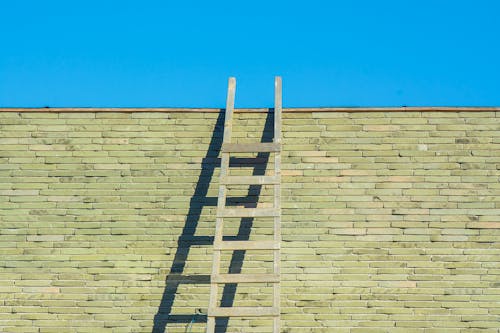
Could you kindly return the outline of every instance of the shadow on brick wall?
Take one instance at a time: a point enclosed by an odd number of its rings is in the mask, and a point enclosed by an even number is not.
[[[215,169],[220,167],[220,161],[218,157],[222,142],[224,119],[224,112],[221,112],[217,119],[208,150],[202,163],[200,175],[190,202],[190,207],[182,233],[178,238],[176,252],[169,272],[166,278],[166,284],[158,310],[154,318],[152,333],[165,333],[168,325],[185,323],[187,328],[194,320],[198,323],[207,321],[206,315],[200,314],[171,314],[176,295],[180,284],[210,284],[210,275],[189,275],[183,274],[191,246],[213,246],[213,237],[195,235],[202,211],[205,206],[217,206],[217,197],[207,197],[208,189],[213,177]],[[270,153],[258,153],[256,158],[230,158],[230,167],[246,166],[253,167],[252,175],[265,175]],[[227,199],[226,205],[243,205],[249,208],[256,207],[262,189],[261,185],[250,185],[246,197],[231,197]],[[226,240],[249,240],[254,218],[242,218],[240,224],[237,235],[223,238]],[[219,306],[227,307],[233,304],[237,289],[237,284],[225,284]],[[228,273],[240,273],[241,271],[246,251],[233,251]],[[261,142],[272,142],[273,136],[273,113],[268,111],[262,135]],[[229,322],[229,318],[218,318],[216,322],[216,333],[226,333]],[[206,309],[202,309],[205,314]]]

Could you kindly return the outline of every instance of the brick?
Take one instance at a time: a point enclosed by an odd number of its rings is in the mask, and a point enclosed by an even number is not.
[[[28,196],[32,195],[35,196],[39,194],[39,190],[37,189],[30,190],[30,189],[21,190],[15,189],[17,190],[0,190],[0,195],[11,196]]]
[[[27,241],[30,242],[49,242],[56,241],[56,242],[65,240],[64,239],[64,235],[34,235],[30,236],[27,236]]]

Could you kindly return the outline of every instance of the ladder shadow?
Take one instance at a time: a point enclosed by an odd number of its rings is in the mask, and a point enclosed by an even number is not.
[[[217,198],[206,196],[216,168],[220,168],[220,161],[218,157],[222,144],[225,110],[221,110],[217,119],[207,152],[202,161],[200,174],[193,194],[190,200],[190,206],[182,232],[177,241],[177,249],[169,272],[166,278],[165,287],[157,312],[154,317],[152,333],[164,333],[169,324],[179,324],[184,323],[188,325],[194,321],[198,323],[207,321],[207,314],[171,314],[180,284],[210,284],[210,274],[204,275],[187,275],[183,274],[191,246],[213,245],[213,236],[196,236],[195,232],[200,220],[201,213],[204,207],[217,207]],[[270,153],[258,153],[256,158],[230,158],[230,166],[254,165],[252,175],[264,175],[266,170],[269,159]],[[243,204],[247,207],[254,207],[257,203],[262,189],[262,185],[250,185],[247,197],[232,198],[228,199],[227,205]],[[248,240],[250,236],[253,218],[242,218],[240,224],[237,235],[229,238],[232,240]],[[246,251],[233,251],[229,267],[229,273],[237,273],[241,272]],[[236,294],[237,284],[225,284],[223,291],[220,306],[232,306]],[[269,108],[266,118],[261,142],[272,142],[273,136],[273,121],[274,113]],[[216,323],[216,332],[226,333],[230,318],[217,318]]]

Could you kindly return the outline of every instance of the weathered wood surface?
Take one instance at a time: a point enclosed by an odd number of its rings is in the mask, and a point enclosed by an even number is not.
[[[277,274],[220,274],[211,276],[211,281],[222,284],[229,283],[278,283],[280,280],[280,276]]]
[[[243,144],[227,143],[222,144],[222,152],[240,153],[249,152],[276,152],[280,151],[281,147],[278,143],[255,143]]]
[[[213,309],[209,309],[208,314],[209,317],[213,316],[214,317],[255,317],[268,316],[270,317],[279,316],[279,309],[275,307],[218,307]]]
[[[217,215],[219,217],[225,217],[229,218],[234,217],[273,217],[279,215],[279,210],[272,208],[226,208],[224,209],[218,210]]]
[[[221,250],[276,250],[280,249],[280,243],[273,240],[274,241],[224,241],[214,244],[214,249]]]
[[[280,180],[278,177],[274,176],[227,176],[221,179],[222,184],[231,185],[264,185],[279,184]]]

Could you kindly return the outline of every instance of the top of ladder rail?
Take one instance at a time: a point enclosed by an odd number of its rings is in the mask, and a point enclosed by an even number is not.
[[[275,76],[275,85],[274,112],[275,110],[274,119],[274,143],[281,144],[281,125],[282,103],[282,80],[280,76]]]

